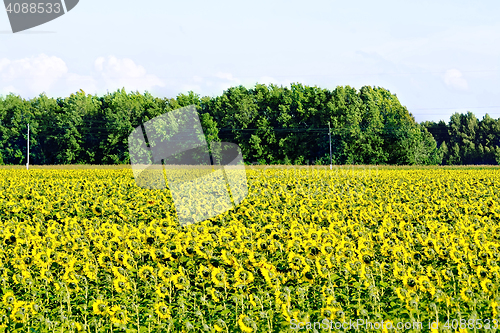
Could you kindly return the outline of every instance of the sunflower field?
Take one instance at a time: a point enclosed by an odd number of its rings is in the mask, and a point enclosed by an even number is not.
[[[492,167],[474,168],[433,168],[337,167],[333,169],[305,167],[247,167],[248,195],[239,206],[211,219],[183,227],[177,223],[174,204],[168,190],[149,190],[138,188],[129,168],[61,169],[0,169],[0,331],[13,332],[297,332],[298,325],[328,320],[342,323],[359,320],[395,323],[393,327],[372,330],[389,332],[416,331],[421,329],[397,329],[396,322],[423,321],[423,331],[430,331],[426,322],[439,322],[438,332],[496,330],[496,321],[500,319],[500,169]],[[326,329],[315,327],[317,331],[344,331],[331,326]],[[359,332],[367,331],[365,326],[348,329]],[[478,320],[490,326],[479,329]]]

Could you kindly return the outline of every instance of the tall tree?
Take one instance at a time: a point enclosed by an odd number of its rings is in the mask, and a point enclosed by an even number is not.
[[[30,137],[30,158],[33,164],[58,164],[57,157],[59,151],[58,146],[58,135],[62,134],[64,130],[57,126],[56,120],[58,115],[62,112],[61,108],[56,99],[47,97],[44,93],[31,100],[32,109],[36,118],[37,126],[30,125],[30,130],[32,134]]]
[[[80,164],[90,163],[93,159],[96,147],[90,147],[92,140],[92,121],[88,124],[88,120],[95,116],[100,110],[101,106],[97,96],[86,94],[82,89],[66,98],[57,100],[60,107],[59,111],[55,116],[54,122],[58,132],[53,139],[58,149],[56,160],[58,164],[71,164],[75,163]]]
[[[477,130],[476,141],[478,152],[481,157],[481,163],[488,164],[498,164],[497,160],[500,156],[498,152],[500,149],[500,119],[496,120],[491,118],[487,113],[480,122]]]
[[[19,96],[13,94],[9,94],[4,98],[0,98],[0,160],[6,164],[22,164],[26,163],[27,144],[27,125],[30,121],[37,128],[36,123],[33,122],[34,118],[33,111],[30,103]]]
[[[384,124],[382,115],[380,112],[379,106],[381,102],[381,96],[369,86],[363,86],[359,93],[361,99],[363,103],[362,110],[362,117],[360,125],[360,128],[362,132],[360,142],[360,153],[363,158],[363,163],[370,164],[383,164],[387,162],[389,154],[384,149],[384,140],[382,136],[384,129]]]
[[[454,113],[451,117],[449,124],[450,143],[452,146],[452,157],[451,159],[452,163],[475,164],[480,162],[480,157],[476,148],[476,134],[479,128],[478,120],[473,113],[469,111],[465,114]]]

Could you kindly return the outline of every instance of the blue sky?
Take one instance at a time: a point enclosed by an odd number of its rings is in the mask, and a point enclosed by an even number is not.
[[[6,11],[0,10],[0,94],[15,93],[29,99],[43,92],[52,97],[65,97],[81,88],[88,93],[100,95],[123,87],[127,90],[149,91],[155,96],[170,97],[191,90],[203,96],[217,96],[229,87],[239,85],[251,87],[258,83],[273,83],[286,86],[293,82],[330,89],[347,84],[358,89],[365,85],[385,87],[395,94],[419,122],[426,120],[449,120],[451,113],[471,111],[481,120],[485,113],[500,119],[500,1],[433,0],[405,1],[309,1],[255,0],[250,2],[234,1],[179,1],[81,0],[71,12],[55,20],[23,32],[12,34]]]

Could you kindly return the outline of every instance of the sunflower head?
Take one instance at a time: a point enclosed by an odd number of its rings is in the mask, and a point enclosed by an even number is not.
[[[111,312],[108,306],[108,302],[106,302],[102,300],[96,300],[93,305],[93,310],[94,314],[101,315],[105,315]]]
[[[159,318],[163,319],[167,319],[171,317],[171,312],[167,305],[163,302],[159,302],[154,305],[154,309]]]

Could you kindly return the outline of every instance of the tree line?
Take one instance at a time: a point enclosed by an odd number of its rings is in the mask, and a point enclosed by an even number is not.
[[[481,121],[470,112],[452,115],[449,122],[416,122],[412,114],[399,101],[396,95],[384,88],[365,86],[358,90],[349,86],[339,86],[331,90],[294,83],[288,87],[258,84],[251,88],[241,86],[231,87],[217,97],[201,96],[192,92],[171,98],[154,97],[150,93],[128,92],[123,89],[100,96],[87,94],[81,90],[65,98],[50,98],[43,94],[28,100],[14,94],[0,97],[0,164],[26,164],[27,123],[30,123],[30,164],[129,164],[128,136],[137,126],[164,113],[189,105],[195,105],[207,142],[216,141],[232,142],[240,146],[246,163],[273,164],[330,164],[329,126],[331,135],[333,164],[453,165],[466,164],[500,164],[500,120],[485,115]]]

